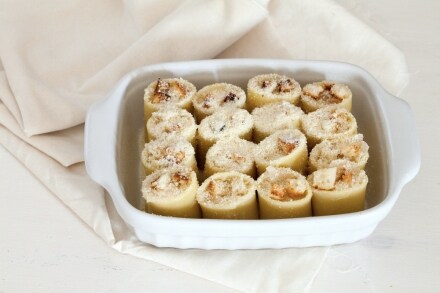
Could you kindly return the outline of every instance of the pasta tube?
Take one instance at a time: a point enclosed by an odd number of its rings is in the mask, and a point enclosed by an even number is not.
[[[369,152],[368,154],[369,146],[363,139],[363,134],[358,134],[351,137],[333,140],[325,140],[314,147],[310,153],[309,160],[309,173],[313,172],[319,169],[328,168],[346,161],[351,162],[356,167],[360,169],[364,169],[369,157]]]
[[[311,203],[312,195],[312,191],[309,184],[304,176],[299,173],[288,168],[273,167],[269,166],[263,174],[257,179],[257,189],[259,205],[260,218],[264,219],[287,218],[305,217],[312,216],[312,207]]]
[[[255,162],[253,153],[255,145],[252,142],[236,137],[219,140],[208,151],[207,153],[204,171],[207,177],[219,172],[236,171],[246,174],[254,178],[256,174],[255,167]]]
[[[268,166],[281,167],[288,167],[301,173],[305,171],[307,165],[308,155],[306,138],[302,132],[296,129],[292,130],[280,130],[269,136],[262,141],[256,146],[254,155],[258,174],[263,174]]]
[[[307,177],[312,188],[313,194],[312,201],[313,213],[316,216],[341,214],[362,211],[364,208],[365,196],[368,178],[364,170],[353,167],[347,163],[339,166],[317,170]]]
[[[173,105],[185,109],[191,113],[193,108],[192,103],[192,98],[196,92],[196,87],[191,83],[181,78],[171,78],[163,79],[159,78],[159,79],[149,84],[145,90],[144,97],[144,115],[145,123],[149,119],[152,113],[168,105]]]
[[[193,218],[201,218],[201,213],[200,208],[196,200],[196,194],[199,186],[195,172],[189,168],[181,166],[171,168],[158,170],[147,176],[142,184],[142,192],[143,196],[146,201],[146,211],[157,215],[178,217]]]
[[[231,84],[225,83],[217,83],[208,85],[199,90],[193,97],[194,114],[196,118],[198,123],[204,118],[214,113],[220,109],[225,108],[244,108],[246,101],[246,95],[244,91],[239,87]]]
[[[186,166],[197,172],[198,170],[196,162],[194,149],[190,143],[182,137],[178,136],[163,136],[158,139],[145,144],[144,150],[142,151],[141,158],[147,175],[156,170],[173,167],[177,165]]]
[[[234,171],[217,173],[207,178],[199,188],[197,194],[197,200],[200,205],[202,212],[203,218],[230,219],[258,219],[258,211],[256,195],[256,184],[253,178],[247,175]]]
[[[302,117],[302,129],[307,138],[309,148],[312,149],[317,144],[324,140],[339,139],[355,135],[357,132],[357,123],[355,117],[350,112],[343,108],[338,108],[333,106],[331,107],[325,107],[310,113]]]
[[[147,136],[149,141],[154,140],[164,135],[178,135],[184,137],[188,141],[195,147],[196,145],[196,138],[197,126],[195,122],[194,118],[187,110],[174,107],[165,107],[151,114],[153,115],[148,120],[146,126],[147,132]]]

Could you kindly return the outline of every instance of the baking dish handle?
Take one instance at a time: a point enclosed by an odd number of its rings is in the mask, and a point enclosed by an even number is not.
[[[114,102],[111,98],[106,98],[95,103],[88,111],[85,123],[84,152],[85,164],[87,172],[93,180],[104,187],[108,190],[109,184],[113,182],[118,182],[116,171],[116,158],[115,154],[116,150],[116,131],[117,127],[116,122],[118,120],[113,118],[117,116],[117,107],[111,106]]]
[[[385,104],[384,110],[388,121],[392,156],[391,157],[391,163],[397,175],[395,182],[402,187],[416,176],[420,168],[421,160],[421,155],[414,116],[410,107],[407,102],[390,94],[386,93],[384,99],[381,99]]]

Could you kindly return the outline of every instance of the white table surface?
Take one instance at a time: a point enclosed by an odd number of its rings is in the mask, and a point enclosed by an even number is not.
[[[440,136],[437,128],[440,122],[440,2],[427,0],[404,2],[389,0],[360,1],[340,0],[339,3],[391,41],[406,54],[412,80],[401,96],[410,103],[415,114],[422,150],[422,167],[418,177],[404,188],[398,201],[389,215],[369,238],[353,244],[332,247],[323,266],[311,287],[310,292],[440,292],[440,216],[438,212],[440,205]],[[109,247],[33,177],[28,171],[0,146],[0,292],[203,292],[236,292],[229,288],[155,263],[120,254]]]

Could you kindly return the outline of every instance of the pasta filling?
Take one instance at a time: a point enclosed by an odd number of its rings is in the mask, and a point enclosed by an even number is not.
[[[215,94],[211,94],[205,97],[202,103],[202,107],[206,109],[217,106],[222,106],[226,104],[230,104],[238,101],[239,97],[235,94],[231,92],[227,93],[229,94],[223,95],[223,93],[220,93],[220,97],[217,97],[213,95]]]
[[[237,167],[241,166],[242,164],[246,162],[246,160],[245,156],[235,152],[226,152],[228,153],[220,154],[216,154],[215,159],[214,157],[213,164],[214,166],[222,168],[223,167],[227,167],[233,165]]]
[[[195,176],[194,172],[190,169],[185,167],[176,167],[178,168],[162,169],[154,172],[150,175],[146,177],[142,184],[142,192],[145,199],[149,202],[159,201],[177,197],[183,194],[193,183]]]
[[[243,132],[251,128],[253,124],[253,119],[251,115],[245,110],[241,109],[230,109],[217,112],[203,120],[200,126],[200,132],[203,132],[206,137],[213,137],[229,135],[239,135]]]
[[[221,169],[230,170],[234,170],[245,173],[252,168],[254,161],[254,157],[253,152],[254,146],[252,142],[235,137],[229,139],[221,140],[212,146],[209,150],[206,157],[206,162],[212,166]]]
[[[366,176],[363,170],[359,170],[355,169],[351,170],[345,167],[334,167],[317,170],[312,175],[312,180],[311,185],[315,188],[321,190],[325,190],[329,191],[346,189],[362,183]]]
[[[257,147],[256,153],[256,157],[261,157],[267,161],[272,161],[288,155],[295,151],[300,145],[306,143],[305,138],[300,136],[300,131],[296,130],[290,130],[291,134],[288,130],[280,130],[285,133],[274,134],[270,136],[265,138]]]
[[[262,131],[267,132],[273,132],[277,130],[288,129],[293,129],[299,127],[299,121],[303,114],[303,112],[300,108],[293,105],[285,101],[280,101],[282,102],[273,103],[265,105],[252,111],[252,115],[254,118],[254,123],[256,128]],[[266,122],[270,121],[270,123]]]
[[[153,132],[158,136],[163,133],[177,133],[184,132],[185,128],[190,127],[196,123],[190,113],[182,109],[175,108],[177,109],[169,109],[158,111],[152,113],[152,120],[148,122],[147,127],[150,127],[152,132]]]
[[[342,102],[343,100],[348,94],[346,87],[340,84],[336,84],[332,82],[323,82],[319,83],[315,83],[304,86],[303,93],[315,100],[324,102],[326,104],[336,104]]]
[[[194,154],[194,150],[191,144],[183,138],[178,136],[174,138],[169,136],[164,136],[152,141],[146,144],[142,155],[143,161],[146,167],[149,167],[154,169],[159,168],[165,168],[174,166],[179,165],[185,165],[191,158]]]
[[[305,183],[299,180],[291,178],[293,179],[282,180],[276,183],[273,183],[269,194],[270,198],[280,201],[284,201],[297,200],[301,199],[305,197],[307,192],[307,187]]]
[[[277,145],[278,149],[279,150],[285,155],[289,154],[290,153],[296,148],[299,143],[298,139],[288,136],[284,135],[286,136],[278,137],[277,141]]]
[[[339,133],[347,131],[350,127],[349,122],[350,124],[350,117],[347,112],[337,111],[333,110],[330,114],[327,120],[323,120],[321,123],[321,128],[326,132],[335,133]]]
[[[175,148],[171,147],[167,147],[160,150],[155,158],[157,161],[165,160],[168,162],[175,164],[179,164],[183,161],[185,157],[185,153],[182,151],[176,150]]]
[[[367,144],[363,139],[363,134],[357,134],[355,136],[338,140],[327,140],[322,142],[315,147],[310,154],[310,162],[318,169],[329,167],[333,164],[339,164],[343,161],[349,161],[363,168],[369,157],[368,150],[369,148]]]
[[[175,187],[181,190],[186,189],[189,185],[191,181],[190,179],[190,175],[186,172],[180,171],[178,171],[171,174],[167,172],[161,175],[155,180],[151,183],[151,188],[154,190],[165,190],[170,188],[174,186]]]
[[[217,84],[213,84],[205,87],[198,92],[195,101],[196,107],[198,104],[200,108],[205,109],[204,112],[211,113],[216,108],[225,106],[236,105],[242,106],[246,98],[245,94],[242,89],[234,85],[225,83],[221,83]]]
[[[260,88],[267,92],[270,92],[275,94],[284,93],[288,93],[292,91],[294,89],[295,85],[291,80],[292,79],[281,79],[281,80],[277,82],[274,80],[263,80],[261,83]]]
[[[226,203],[233,202],[234,200],[247,194],[249,190],[249,183],[245,182],[245,178],[239,177],[228,177],[230,178],[212,179],[207,179],[210,180],[205,190],[206,200],[211,203],[216,204]]]
[[[156,104],[159,103],[169,102],[173,99],[178,100],[186,96],[187,92],[185,87],[180,83],[175,81],[169,82],[163,80],[158,77],[151,101],[151,102]]]

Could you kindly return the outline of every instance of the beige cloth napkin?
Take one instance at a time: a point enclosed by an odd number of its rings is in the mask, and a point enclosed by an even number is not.
[[[309,286],[325,257],[327,248],[244,251],[215,251],[159,249],[140,242],[126,228],[103,189],[89,179],[85,172],[83,161],[83,123],[88,106],[104,96],[123,74],[137,67],[162,61],[236,57],[253,57],[338,60],[357,64],[367,69],[392,93],[399,93],[407,83],[408,76],[403,54],[383,38],[331,1],[248,0],[240,1],[205,0],[93,1],[54,1],[43,0],[36,2],[2,1],[0,15],[0,142],[46,186],[70,208],[106,242],[119,251],[167,265],[245,292],[302,292]]]

